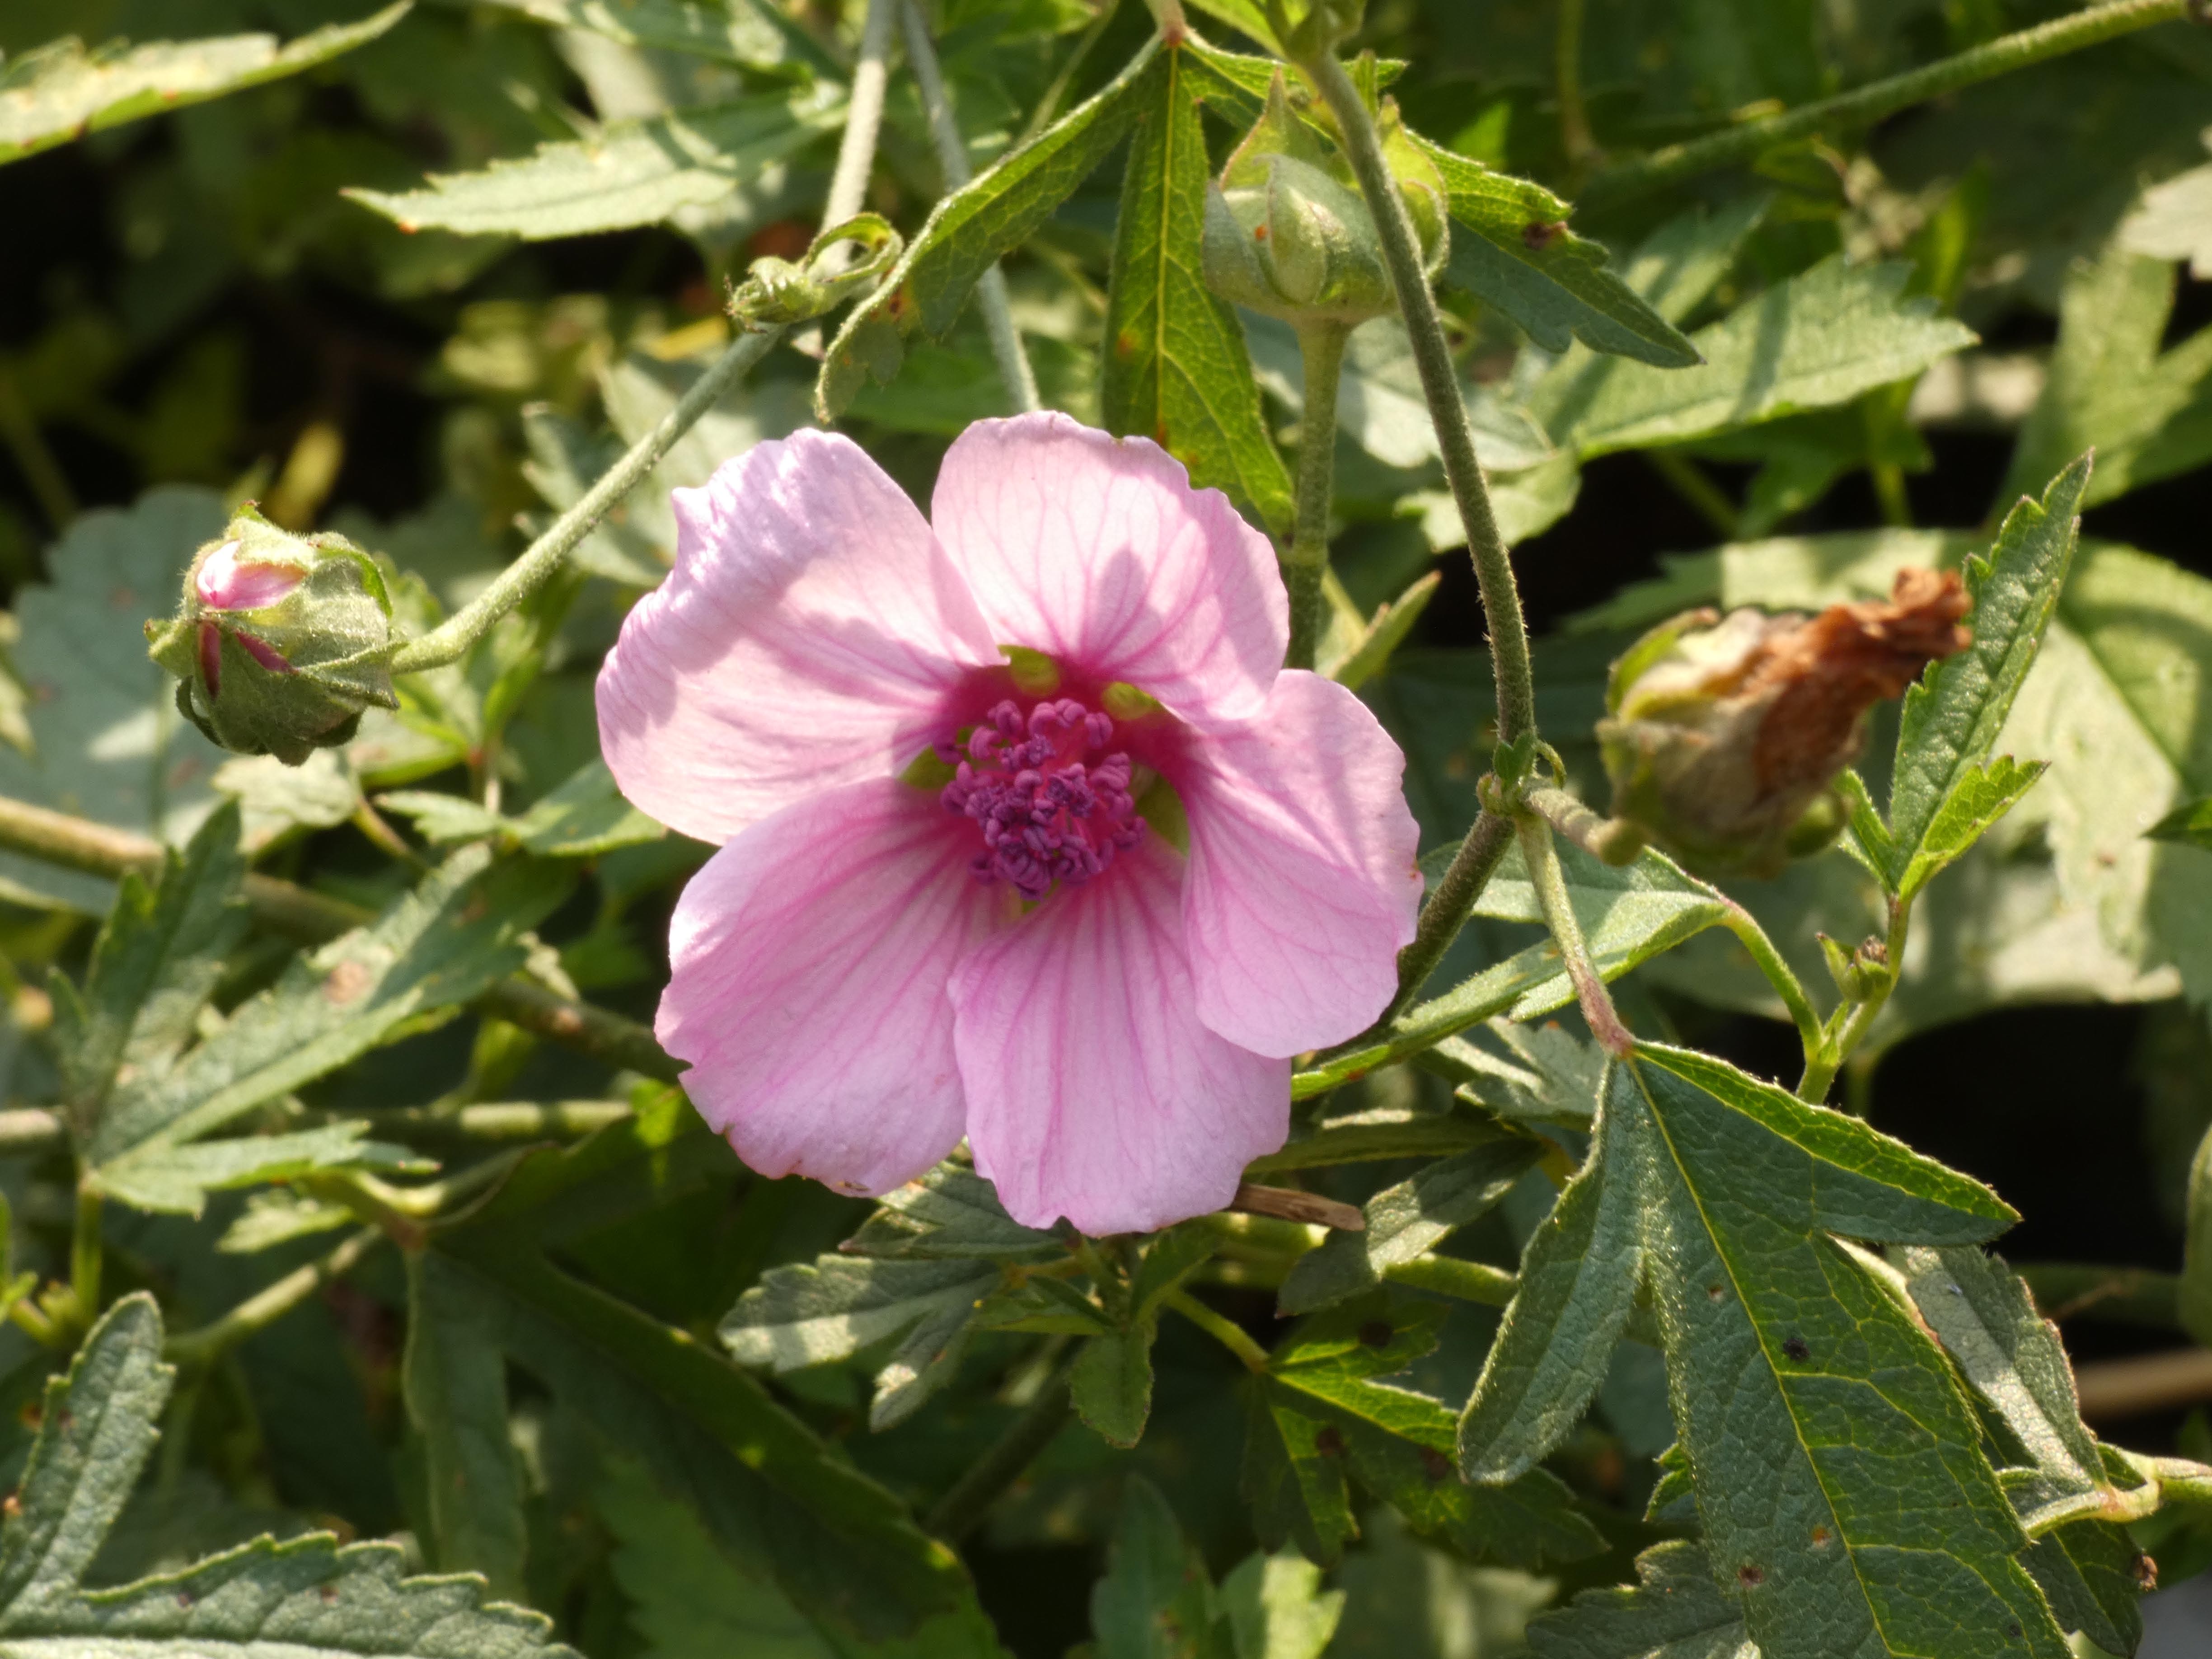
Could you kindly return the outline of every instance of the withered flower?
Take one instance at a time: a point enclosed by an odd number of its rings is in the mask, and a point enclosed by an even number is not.
[[[1832,838],[1845,816],[1832,781],[1860,752],[1868,712],[1875,702],[1900,695],[1929,662],[1965,648],[1972,635],[1961,622],[1970,604],[1957,574],[1911,568],[1899,573],[1889,600],[1834,605],[1814,617],[1739,609],[1724,616],[1710,608],[1685,613],[1650,630],[1613,665],[1598,736],[1615,792],[1613,809],[1690,866],[1708,873],[1769,876]]]

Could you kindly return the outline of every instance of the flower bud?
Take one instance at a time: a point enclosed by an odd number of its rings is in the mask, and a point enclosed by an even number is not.
[[[1284,77],[1278,70],[1261,117],[1230,158],[1218,185],[1209,186],[1203,240],[1203,266],[1208,286],[1231,301],[1296,324],[1331,321],[1348,326],[1396,309],[1376,228],[1347,163],[1292,109]],[[1444,190],[1433,164],[1406,137],[1393,106],[1386,105],[1382,122],[1385,150],[1413,222],[1428,275],[1441,270],[1449,248]]]
[[[275,755],[288,764],[300,764],[313,749],[350,741],[366,706],[398,707],[388,665],[393,648],[390,602],[380,570],[365,552],[336,534],[297,538],[269,523],[248,505],[218,538],[201,548],[186,575],[179,613],[167,623],[147,623],[151,659],[179,678],[178,708],[213,741],[237,753]]]
[[[1608,716],[1596,727],[1606,766],[1614,785],[1613,815],[1634,822],[1690,867],[1711,874],[1771,875],[1832,839],[1848,815],[1830,786],[1861,750],[1867,712],[1878,701],[1899,695],[1930,661],[1965,648],[1971,634],[1960,623],[1970,604],[1956,575],[1915,569],[1899,572],[1890,601],[1835,605],[1813,617],[1741,609],[1724,617],[1710,609],[1686,613],[1650,631],[1614,664],[1607,690]]]

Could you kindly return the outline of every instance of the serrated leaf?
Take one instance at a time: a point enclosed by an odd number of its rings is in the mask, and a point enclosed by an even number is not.
[[[1156,1332],[1149,1322],[1141,1322],[1127,1330],[1101,1334],[1087,1339],[1071,1369],[1068,1380],[1073,1402],[1083,1422],[1113,1446],[1133,1448],[1141,1437],[1151,1408],[1153,1378],[1151,1352]]]
[[[1698,363],[1702,343],[1686,338],[1608,265],[1607,250],[1567,228],[1571,205],[1540,185],[1492,170],[1428,141],[1416,138],[1419,146],[1439,168],[1446,185],[1452,219],[1474,234],[1453,239],[1452,277],[1512,318],[1542,349],[1561,354],[1577,339],[1592,349],[1664,368],[1680,368]]]
[[[536,240],[660,223],[684,208],[720,202],[758,178],[762,172],[837,126],[844,115],[842,91],[825,85],[813,88],[678,111],[645,119],[610,122],[593,139],[544,143],[527,157],[495,162],[480,172],[431,177],[424,188],[397,193],[354,187],[343,193],[410,231],[435,228],[470,234],[505,234]]]
[[[100,1164],[92,1176],[99,1192],[145,1211],[198,1216],[211,1192],[291,1179],[324,1169],[364,1168],[384,1173],[427,1173],[438,1167],[404,1147],[366,1139],[373,1126],[367,1121],[354,1121],[288,1133],[176,1143],[157,1140]]]
[[[2061,294],[2059,332],[2040,398],[2023,424],[1998,501],[2033,491],[2085,450],[2096,451],[2097,471],[2079,500],[2085,509],[2152,482],[2191,470],[2212,455],[2212,327],[2200,329],[2172,348],[2161,351],[2174,303],[2176,276],[2171,264],[2136,255],[2116,243],[2094,262],[2078,263],[2069,270]]]
[[[824,358],[816,392],[817,411],[826,422],[844,412],[868,375],[887,383],[897,371],[902,335],[918,325],[939,338],[952,326],[977,278],[1003,253],[1019,243],[1066,199],[1129,131],[1149,90],[1158,46],[1149,44],[1104,88],[963,188],[942,198],[878,290],[850,312]]]
[[[1725,899],[1656,852],[1647,850],[1628,866],[1613,867],[1565,842],[1559,849],[1570,897],[1594,963],[1608,981],[1718,922],[1728,911]],[[1528,947],[1443,994],[1416,1005],[1393,1024],[1384,1042],[1341,1054],[1292,1076],[1293,1098],[1302,1098],[1428,1047],[1453,1033],[1500,1014],[1523,1022],[1572,1003],[1575,994],[1555,946],[1547,942]],[[1475,914],[1511,921],[1541,922],[1540,908],[1516,848],[1510,849],[1478,902]]]
[[[899,1500],[852,1467],[770,1400],[762,1385],[690,1336],[563,1273],[518,1238],[508,1212],[489,1208],[469,1227],[437,1233],[433,1245],[457,1271],[451,1281],[486,1337],[589,1423],[611,1448],[641,1462],[661,1492],[692,1511],[741,1570],[772,1583],[842,1653],[911,1641],[914,1652],[992,1656],[996,1650],[957,1558],[915,1528]],[[576,1161],[574,1175],[654,1160],[633,1123],[602,1134],[599,1152]],[[571,1196],[588,1199],[588,1188],[570,1184]]]
[[[96,1324],[64,1378],[51,1382],[30,1463],[0,1542],[0,1642],[21,1652],[91,1656],[126,1650],[154,1659],[222,1659],[272,1653],[358,1656],[362,1659],[521,1659],[527,1655],[574,1656],[549,1639],[550,1620],[519,1607],[483,1606],[482,1583],[471,1578],[403,1578],[399,1548],[381,1542],[342,1547],[326,1533],[279,1543],[267,1537],[175,1571],[117,1588],[88,1591],[81,1583],[143,1471],[173,1376],[161,1358],[164,1332],[152,1297],[139,1293],[119,1302]]]
[[[259,1105],[301,1086],[378,1046],[404,1026],[438,1018],[480,994],[527,960],[524,934],[564,896],[568,881],[549,865],[494,865],[479,849],[459,853],[371,923],[293,961],[275,985],[240,1006],[222,1030],[163,1072],[116,1089],[88,1149],[91,1178],[100,1182],[105,1167],[201,1139]]]
[[[221,532],[228,515],[216,491],[166,485],[146,493],[129,509],[97,509],[80,514],[46,557],[52,580],[20,588],[14,610],[21,630],[9,660],[29,696],[27,711],[36,754],[0,744],[0,793],[179,845],[216,804],[209,781],[225,755],[176,714],[173,680],[147,658],[141,623],[174,609],[186,566],[198,546]],[[42,908],[58,905],[92,915],[105,915],[115,892],[112,882],[10,853],[0,853],[0,896]]]
[[[1261,415],[1258,392],[1238,316],[1206,283],[1200,258],[1209,172],[1205,136],[1185,68],[1188,48],[1165,49],[1130,94],[1134,127],[1124,179],[1109,274],[1102,393],[1103,423],[1111,433],[1150,437],[1184,463],[1198,487],[1218,486],[1277,535],[1287,534],[1292,511],[1290,479]]]
[[[429,1528],[425,1542],[431,1565],[442,1571],[481,1572],[494,1593],[510,1600],[522,1597],[527,1541],[522,1472],[510,1438],[505,1357],[471,1316],[473,1305],[465,1284],[456,1284],[453,1268],[434,1252],[410,1252],[408,1257],[408,1320],[400,1380],[410,1421],[422,1441]]]
[[[2205,796],[2183,804],[2143,832],[2146,838],[2175,842],[2212,850],[2212,796]]]
[[[95,939],[82,993],[57,982],[54,1006],[57,1050],[72,1137],[82,1146],[91,1138],[111,1091],[126,1066],[135,1077],[164,1071],[187,1042],[223,970],[225,956],[245,934],[247,920],[242,890],[246,865],[239,848],[240,813],[229,805],[210,815],[182,853],[167,853],[155,887],[133,872],[118,883],[116,902]]]
[[[679,52],[759,71],[805,68],[836,76],[839,68],[805,34],[769,6],[752,0],[720,0],[720,3],[693,3],[693,0],[487,0],[488,3],[557,28],[582,29],[629,46]]]
[[[1565,1439],[1604,1382],[1615,1346],[1630,1317],[1645,1265],[1634,1153],[1620,1148],[1619,1115],[1634,1105],[1625,1100],[1601,1109],[1589,1157],[1524,1245],[1516,1291],[1459,1424],[1458,1455],[1461,1467],[1473,1480],[1498,1481],[1516,1478],[1551,1453]],[[1608,1072],[1608,1093],[1618,1097],[1634,1086],[1624,1067]]]
[[[1903,1243],[1966,1243],[1990,1237],[2011,1218],[1995,1195],[1840,1114],[1810,1106],[1704,1056],[1642,1045],[1625,1067],[1636,1086],[1609,1100],[1639,1166],[1649,1262],[1680,1428],[1715,1577],[1741,1607],[1747,1632],[1768,1659],[1821,1659],[1838,1652],[1893,1653],[1937,1659],[2065,1655],[2068,1649],[2018,1556],[2027,1542],[1943,1358],[1906,1312],[1827,1233]]]
[[[215,789],[239,802],[243,821],[244,845],[257,855],[293,830],[328,829],[347,822],[362,803],[362,789],[342,750],[319,748],[299,766],[288,766],[273,756],[235,757],[218,767],[213,779]]]
[[[720,1339],[739,1364],[772,1367],[780,1372],[848,1357],[945,1309],[966,1309],[997,1288],[1001,1279],[997,1267],[966,1260],[876,1261],[835,1255],[773,1269],[740,1298],[720,1327]]]
[[[643,844],[665,837],[665,828],[634,807],[622,796],[603,760],[594,757],[519,817],[507,817],[463,796],[428,791],[393,790],[378,797],[378,805],[410,819],[418,835],[436,846],[497,837],[506,846],[546,858],[593,858],[623,847]]]
[[[929,1310],[908,1332],[876,1376],[869,1417],[870,1430],[878,1432],[906,1419],[955,1376],[984,1297],[948,1300]]]
[[[1034,1262],[1065,1257],[1067,1249],[1055,1235],[1022,1225],[1006,1214],[992,1183],[963,1162],[950,1159],[878,1200],[881,1206],[840,1249],[844,1254],[885,1259],[957,1259]]]
[[[1247,1177],[1258,1180],[1297,1170],[1406,1158],[1448,1156],[1486,1143],[1494,1131],[1490,1124],[1471,1115],[1428,1111],[1402,1112],[1386,1109],[1381,1111],[1334,1117],[1304,1139],[1292,1139],[1280,1151],[1255,1160],[1247,1167]]]
[[[1976,343],[1977,337],[1962,325],[1935,314],[1930,301],[1904,297],[1911,268],[1900,264],[1851,266],[1838,254],[1773,288],[1690,337],[1705,361],[1696,367],[1667,371],[1621,362],[1571,399],[1548,400],[1532,391],[1529,406],[1547,422],[1554,441],[1586,459],[1622,449],[1681,442],[1758,423],[1795,411],[1844,404],[1869,390],[1917,374],[1941,358]]]
[[[2079,523],[2075,510],[2091,478],[2091,459],[2085,454],[2049,483],[2039,501],[2023,500],[2008,514],[1987,556],[1968,558],[1966,572],[1972,639],[1966,650],[1930,664],[1920,682],[1907,690],[1901,709],[1890,807],[1893,847],[1887,879],[1902,896],[1912,894],[1968,843],[1959,837],[1966,824],[1992,819],[2018,795],[1996,789],[1984,768],[2038,652],[2072,561]],[[1938,816],[1948,816],[1946,849],[1928,845]],[[1974,799],[1962,810],[1949,810],[1954,793],[1971,789]]]
[[[2078,1632],[2101,1652],[2130,1659],[2142,1642],[2143,1557],[2123,1527],[2106,1522],[2082,1521],[2060,1527],[2034,1541],[2022,1559],[2045,1595],[2062,1629]]]
[[[1758,1659],[1759,1650],[1748,1640],[1741,1612],[1717,1589],[1705,1549],[1692,1541],[1673,1541],[1656,1546],[1637,1557],[1638,1585],[1583,1590],[1569,1604],[1532,1620],[1526,1632],[1531,1659]]]
[[[1932,875],[1966,853],[2025,795],[2047,769],[2042,762],[2021,763],[2005,756],[1985,765],[1971,766],[1959,775],[1922,835],[1917,852],[1905,863],[1899,883],[1900,896],[1908,899],[1917,894]],[[1861,841],[1873,858],[1894,857],[1895,840],[1884,842],[1870,823]]]
[[[83,135],[301,72],[384,34],[411,9],[411,0],[398,0],[360,21],[318,28],[281,47],[270,34],[252,33],[131,46],[119,43],[88,52],[80,41],[69,36],[15,58],[0,71],[0,163],[10,161]]]
[[[1109,1547],[1107,1572],[1092,1589],[1090,1607],[1097,1659],[1231,1659],[1234,1650],[1200,1556],[1184,1540],[1170,1508],[1152,1484],[1138,1475],[1125,1483],[1115,1535]]]
[[[1480,1146],[1430,1164],[1418,1174],[1377,1193],[1364,1207],[1364,1231],[1334,1232],[1319,1249],[1300,1258],[1280,1287],[1278,1304],[1285,1312],[1305,1313],[1377,1288],[1388,1267],[1421,1255],[1454,1231],[1490,1211],[1540,1157],[1546,1146],[1529,1135],[1497,1131]]]

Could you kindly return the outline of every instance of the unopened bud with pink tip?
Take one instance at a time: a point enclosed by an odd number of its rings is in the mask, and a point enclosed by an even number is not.
[[[298,538],[270,524],[248,506],[196,556],[186,575],[179,613],[167,623],[147,623],[150,656],[179,678],[178,707],[209,738],[237,753],[272,753],[290,765],[301,763],[313,749],[349,741],[367,706],[397,707],[389,665],[392,651],[390,603],[381,572],[368,554],[334,533]]]

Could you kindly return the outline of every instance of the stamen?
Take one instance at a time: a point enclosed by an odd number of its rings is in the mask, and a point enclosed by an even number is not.
[[[1115,734],[1112,717],[1073,699],[1043,698],[1024,711],[1012,699],[1000,702],[965,737],[937,743],[935,751],[957,769],[940,795],[946,809],[975,823],[985,849],[970,862],[971,873],[985,884],[1005,881],[1030,902],[1042,900],[1057,885],[1079,886],[1108,869],[1119,852],[1135,844],[1144,829],[1129,788],[1135,770],[1127,752],[1100,753]]]

